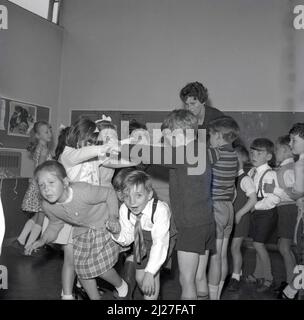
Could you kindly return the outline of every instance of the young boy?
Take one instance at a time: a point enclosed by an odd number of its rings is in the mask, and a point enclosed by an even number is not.
[[[183,109],[179,109],[171,112],[164,121],[162,128],[166,130],[166,140],[169,145],[160,147],[150,146],[141,146],[142,161],[153,164],[154,155],[160,156],[154,163],[169,168],[169,177],[170,199],[171,208],[178,232],[176,245],[179,273],[179,278],[182,290],[181,295],[181,299],[190,300],[202,299],[208,297],[208,289],[206,275],[206,271],[208,260],[209,250],[215,251],[215,225],[212,210],[211,187],[211,168],[209,160],[206,156],[206,143],[203,138],[197,140],[197,119],[192,112]],[[195,169],[203,167],[204,170],[191,171],[190,169]],[[205,135],[202,130],[199,135]],[[134,157],[133,162],[137,162]],[[201,167],[201,162],[204,163]]]
[[[250,215],[251,210],[257,202],[255,187],[252,180],[244,171],[244,166],[249,160],[249,154],[247,150],[244,146],[240,145],[235,148],[238,159],[239,170],[237,179],[236,180],[236,188],[237,194],[233,204],[235,213],[235,223],[232,235],[231,251],[233,262],[233,272],[228,287],[228,291],[238,291],[240,287],[240,279],[242,272],[242,259],[241,246],[244,238],[248,236],[249,231]]]
[[[291,129],[289,133],[290,139],[290,146],[293,154],[299,155],[299,159],[296,161],[294,166],[295,180],[293,187],[284,191],[289,191],[288,194],[292,199],[297,200],[296,202],[298,209],[298,214],[297,221],[295,229],[295,240],[297,247],[297,264],[298,264],[294,270],[294,277],[279,295],[278,298],[283,299],[295,299],[296,296],[300,288],[297,282],[297,278],[299,271],[297,268],[299,265],[304,266],[304,231],[303,224],[304,202],[304,123],[296,123]]]
[[[221,117],[209,123],[210,145],[209,154],[212,167],[212,188],[213,210],[216,223],[216,253],[211,256],[209,273],[208,277],[209,283],[209,296],[211,300],[219,300],[226,276],[228,272],[227,250],[229,239],[232,229],[234,218],[234,214],[232,202],[234,196],[235,186],[235,179],[237,175],[238,167],[238,162],[237,155],[232,146],[232,142],[239,137],[239,128],[235,120],[229,117]]]
[[[134,242],[133,247],[134,260],[136,267],[136,280],[138,285],[144,294],[144,300],[158,300],[160,286],[159,271],[167,256],[169,244],[169,232],[171,212],[167,204],[153,197],[153,192],[151,179],[145,172],[136,170],[126,175],[124,181],[123,200],[124,202],[120,208],[119,215],[120,215],[118,228],[114,223],[107,222],[107,229],[113,234],[112,237],[116,242],[123,246],[127,246]]]
[[[264,184],[273,184],[277,187],[278,185],[276,172],[272,170],[268,163],[270,163],[274,158],[274,144],[269,140],[265,138],[260,138],[253,141],[250,148],[250,158],[253,168],[247,173],[253,180],[256,190],[258,200],[254,207],[254,210],[250,217],[250,236],[253,240],[253,245],[256,251],[256,267],[254,272],[252,275],[248,275],[246,281],[258,284],[257,289],[258,292],[264,292],[270,289],[273,282],[273,278],[271,270],[271,264],[269,255],[265,247],[265,243],[268,241],[277,225],[277,213],[276,206],[280,201],[280,197],[270,192],[269,193],[264,191]]]
[[[277,171],[276,169],[279,188],[274,189],[273,191],[267,187],[267,185],[264,186],[264,191],[272,192],[280,197],[281,201],[277,206],[278,218],[278,244],[279,250],[283,258],[286,272],[286,281],[283,281],[277,291],[281,291],[293,278],[293,272],[296,262],[294,255],[291,248],[293,242],[297,216],[297,208],[295,203],[284,190],[293,186],[295,180],[294,173],[294,160],[291,148],[290,147],[290,137],[288,136],[282,136],[277,139],[275,146],[275,153],[277,165],[279,165]]]

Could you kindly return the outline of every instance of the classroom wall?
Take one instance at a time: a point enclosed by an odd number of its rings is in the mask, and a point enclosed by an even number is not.
[[[60,67],[62,47],[63,29],[32,13],[27,11],[20,7],[4,0],[0,0],[0,5],[5,5],[8,10],[8,30],[0,30],[0,97],[3,97],[36,105],[46,106],[51,108],[50,112],[51,122],[53,129],[57,127],[59,87],[60,83]],[[25,150],[18,149],[22,154],[22,159],[21,176],[28,177],[32,176],[33,168],[33,164]],[[8,147],[2,139],[3,147]],[[20,147],[20,143],[16,143],[16,147]],[[21,139],[16,136],[15,139]]]
[[[53,126],[57,125],[57,117],[60,77],[60,68],[62,47],[63,29],[56,25],[6,0],[0,0],[0,5],[5,5],[8,10],[8,30],[0,30],[0,96],[11,99],[38,105],[51,107],[51,119]]]
[[[202,81],[208,87],[213,105],[223,110],[242,111],[285,111],[293,108],[293,94],[294,86],[288,74],[294,59],[292,52],[294,43],[290,41],[292,13],[292,2],[272,0],[231,0],[227,1],[217,0],[124,0],[64,0],[61,23],[65,29],[64,36],[61,81],[59,119],[68,123],[70,119],[70,109],[147,110],[169,110],[180,105],[178,94],[184,84],[191,81]]]

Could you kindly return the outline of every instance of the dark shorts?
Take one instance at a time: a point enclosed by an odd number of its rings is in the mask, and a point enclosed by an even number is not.
[[[209,250],[216,253],[216,228],[215,223],[211,223],[206,225],[195,227],[186,228],[182,228],[178,229],[177,241],[176,246],[176,250],[179,251],[198,253],[200,255],[204,255],[206,250]]]
[[[276,208],[272,208],[274,209],[266,210],[257,210],[253,212],[250,216],[250,222],[249,235],[253,240],[255,242],[263,243],[267,243],[271,238],[275,230],[277,225],[277,221],[278,217]]]
[[[294,239],[294,235],[297,217],[297,208],[296,204],[287,204],[289,205],[285,205],[279,206],[277,207],[278,217],[278,238],[290,239],[292,240]]]
[[[248,237],[250,224],[250,213],[246,213],[248,214],[243,215],[239,223],[238,224],[234,224],[234,227],[232,232],[232,236],[233,238],[237,238]]]

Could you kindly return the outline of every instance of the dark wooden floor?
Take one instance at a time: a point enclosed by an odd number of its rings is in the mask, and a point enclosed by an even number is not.
[[[10,247],[4,247],[0,261],[0,265],[6,266],[8,270],[8,290],[0,289],[0,300],[31,300],[35,299],[52,300],[60,299],[61,285],[62,252],[48,250],[42,257],[28,257],[17,254]],[[180,295],[180,288],[178,280],[178,272],[176,260],[176,256],[174,256],[172,269],[170,274],[161,273],[161,295],[163,300],[178,300]],[[254,286],[242,283],[241,290],[236,293],[231,293],[226,290],[223,291],[222,300],[272,300],[277,298],[275,292],[261,293],[257,293]],[[282,258],[277,251],[270,251],[273,271],[276,283],[280,283],[284,278],[284,270]],[[252,249],[248,248],[244,250],[244,274],[252,273],[254,266],[255,255]],[[112,292],[109,287],[103,296],[105,300],[113,299]]]

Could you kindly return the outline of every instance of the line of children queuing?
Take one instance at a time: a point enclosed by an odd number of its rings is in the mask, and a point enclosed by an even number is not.
[[[243,146],[233,148],[232,143],[239,137],[239,127],[231,117],[218,118],[209,123],[209,142],[198,141],[195,135],[186,134],[187,128],[197,132],[197,119],[190,111],[182,109],[171,112],[164,121],[162,128],[166,134],[165,139],[172,149],[162,146],[140,145],[141,157],[134,157],[128,146],[119,146],[115,127],[107,121],[103,121],[110,133],[101,138],[103,130],[96,134],[96,124],[88,119],[81,119],[69,129],[59,161],[49,160],[38,165],[34,173],[42,198],[42,207],[50,221],[39,240],[31,243],[25,248],[27,253],[31,254],[44,244],[55,241],[67,225],[64,244],[69,249],[64,251],[65,256],[62,276],[63,298],[73,298],[74,271],[90,299],[99,299],[102,293],[97,286],[95,278],[100,276],[116,288],[115,298],[130,298],[133,290],[130,281],[126,282],[113,268],[123,247],[133,244],[133,252],[136,282],[142,291],[145,299],[157,299],[159,294],[159,271],[167,258],[170,245],[172,213],[178,231],[176,246],[182,299],[219,299],[228,273],[227,250],[230,236],[233,231],[232,247],[233,271],[228,290],[238,290],[242,271],[242,257],[240,249],[243,239],[249,235],[256,251],[256,267],[254,273],[246,277],[246,281],[255,282],[259,293],[268,290],[273,283],[270,260],[265,244],[279,221],[279,246],[286,267],[288,284],[283,292],[285,298],[293,298],[297,290],[292,283],[295,261],[291,248],[295,225],[296,210],[292,199],[297,199],[298,211],[303,212],[301,198],[304,192],[303,179],[304,124],[297,124],[290,132],[291,141],[290,148],[286,137],[278,139],[275,150],[281,166],[277,173],[267,164],[274,159],[274,144],[267,139],[255,139],[250,148],[250,159],[253,167],[246,175],[242,169],[249,158]],[[115,168],[133,166],[143,162],[147,164],[153,163],[153,154],[161,154],[158,165],[167,167],[169,171],[170,207],[153,194],[151,179],[144,171],[123,169],[116,196],[111,182]],[[195,155],[206,158],[204,170],[198,174],[189,174],[189,170],[197,165],[187,155],[187,150],[194,150]],[[117,160],[114,156],[119,150],[122,156],[126,154],[123,147],[128,147],[126,159]],[[300,154],[300,159],[293,165],[292,154]],[[106,143],[96,146],[96,135]],[[303,219],[298,217],[299,230],[301,231]],[[123,203],[118,211],[117,195]],[[170,164],[165,159],[171,149]],[[237,187],[235,199],[235,180],[237,176]],[[208,261],[210,265],[207,280]]]

